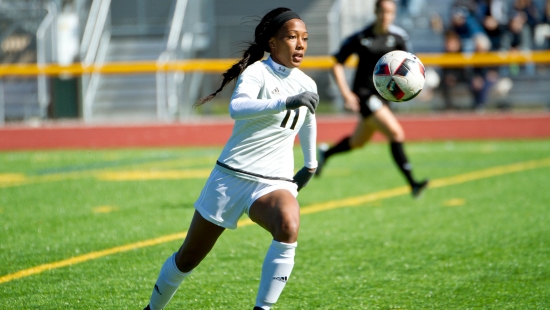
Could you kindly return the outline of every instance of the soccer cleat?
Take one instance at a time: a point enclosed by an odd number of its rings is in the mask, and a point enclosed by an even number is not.
[[[148,305],[142,310],[151,310],[150,307],[150,305]]]
[[[412,196],[415,198],[419,198],[427,187],[428,187],[429,181],[428,179],[427,179],[420,182],[416,183],[412,186]]]
[[[316,170],[315,175],[317,177],[319,177],[321,173],[323,167],[326,162],[325,154],[326,152],[329,148],[327,144],[325,143],[321,143],[323,144],[320,144],[317,151],[318,151],[317,159],[318,161],[318,166]]]

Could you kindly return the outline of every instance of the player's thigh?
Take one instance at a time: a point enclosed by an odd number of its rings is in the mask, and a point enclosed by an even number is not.
[[[176,262],[181,271],[188,272],[198,265],[211,250],[219,237],[224,232],[225,228],[214,224],[204,219],[198,211],[195,212],[185,239],[176,256]]]
[[[368,123],[370,122],[367,120],[373,117],[371,116],[367,118],[361,117],[359,121],[356,126],[355,130],[350,138],[350,146],[353,148],[361,147],[371,139],[376,129],[373,125]]]
[[[367,119],[368,125],[374,128],[382,133],[388,140],[398,142],[402,142],[405,140],[405,136],[404,131],[401,125],[393,113],[388,106],[384,106],[374,113],[373,116]]]
[[[296,241],[298,233],[300,221],[299,204],[295,197],[290,191],[283,189],[279,189],[262,196],[255,200],[250,208],[249,213],[251,220],[258,224],[272,234],[273,238],[277,241],[291,243]]]

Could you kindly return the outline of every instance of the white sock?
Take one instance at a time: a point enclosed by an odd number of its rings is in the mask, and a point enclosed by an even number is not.
[[[149,305],[151,310],[158,310],[163,309],[173,296],[181,283],[192,271],[185,273],[181,272],[177,267],[175,261],[176,252],[166,260],[162,267],[151,296]]]
[[[263,309],[268,310],[276,303],[284,288],[289,278],[294,265],[295,248],[297,247],[297,242],[290,244],[280,242],[273,240],[267,252],[262,268],[262,272],[261,279],[255,306]]]

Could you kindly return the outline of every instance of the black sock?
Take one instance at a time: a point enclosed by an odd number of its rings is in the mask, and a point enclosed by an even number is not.
[[[325,155],[325,161],[329,157],[335,154],[348,151],[352,149],[351,148],[349,142],[350,137],[346,137],[337,144],[325,152],[324,157]]]
[[[391,142],[390,146],[392,155],[395,162],[401,171],[404,175],[411,186],[412,186],[416,183],[412,175],[412,167],[408,160],[406,156],[403,148],[403,144],[399,142]]]

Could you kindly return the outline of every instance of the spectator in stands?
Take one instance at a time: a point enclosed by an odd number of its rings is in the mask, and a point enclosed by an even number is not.
[[[486,34],[491,42],[491,50],[496,51],[503,49],[503,38],[506,32],[506,27],[508,22],[507,3],[503,0],[482,0],[478,2],[477,11],[477,17],[481,23]]]
[[[470,9],[464,6],[457,6],[452,8],[451,13],[451,23],[450,27],[454,32],[458,34],[461,40],[462,52],[469,53],[474,52],[475,48],[475,43],[474,39],[476,35],[484,33],[483,27],[479,23],[477,19],[473,14]]]
[[[477,10],[477,0],[455,0],[452,5],[452,8],[462,8],[467,9],[469,13],[474,14]]]
[[[541,18],[541,22],[535,28],[534,42],[536,47],[540,49],[550,49],[550,0],[546,0],[543,9]]]
[[[401,0],[400,3],[401,6],[401,10],[404,14],[406,18],[411,17],[416,17],[420,15],[421,11],[424,6],[424,0]]]
[[[508,26],[508,43],[511,50],[531,50],[532,48],[530,29],[527,24],[527,16],[525,12],[521,11],[514,10],[511,14]]]
[[[532,0],[514,0],[513,7],[512,11],[525,13],[525,23],[528,27],[530,31],[530,35],[532,35],[536,26],[541,20],[541,13],[539,8],[535,4]]]
[[[550,0],[546,0],[544,7],[544,11],[542,20],[543,20],[544,23],[546,23],[550,24]]]
[[[510,13],[508,29],[509,29],[509,37],[508,39],[511,50],[532,50],[535,46],[534,40],[536,37],[537,26],[544,20],[543,12],[537,7],[533,1],[529,0],[514,0]]]
[[[544,5],[544,9],[542,18],[542,22],[548,24],[550,24],[550,0],[546,0]]]
[[[466,80],[466,70],[463,68],[443,68],[441,72],[442,76],[440,86],[442,93],[444,101],[444,110],[451,110],[456,108],[453,102],[453,97],[451,94],[451,90],[460,82],[464,83]],[[460,53],[462,49],[460,37],[454,30],[450,29],[444,32],[444,52],[453,54]]]
[[[435,34],[443,34],[445,30],[445,26],[442,17],[437,12],[433,12],[431,15],[430,20],[430,27]]]
[[[507,12],[508,4],[503,0],[478,0],[477,15],[484,29],[486,35],[489,40],[490,51],[502,51],[508,48],[505,43],[505,38],[507,31],[508,16]],[[503,68],[493,67],[474,68],[471,84],[472,93],[474,97],[473,107],[478,110],[483,109],[487,102],[490,91],[499,79],[499,71],[507,72]],[[477,38],[477,52],[484,52],[488,45],[484,43],[484,38],[481,36]]]
[[[467,67],[465,68],[444,68],[442,71],[442,77],[440,85],[444,101],[444,110],[456,109],[453,100],[452,90],[460,83],[466,83],[472,96],[472,108],[477,111],[482,111],[485,107],[491,89],[498,79],[498,75],[497,71],[491,68],[482,67],[478,68]],[[445,32],[444,42],[446,53],[460,53],[462,50],[462,42],[460,36],[454,30],[450,29]],[[480,33],[473,38],[474,44],[474,51],[480,53],[490,50],[490,41],[484,34]]]
[[[472,108],[477,111],[483,111],[487,103],[490,92],[497,81],[499,77],[497,70],[495,68],[487,67],[477,67],[472,70],[472,76],[470,82],[470,89],[473,96],[473,103]],[[488,37],[484,34],[479,34],[474,38],[475,46],[475,53],[483,53],[489,51],[491,48],[491,43]]]

